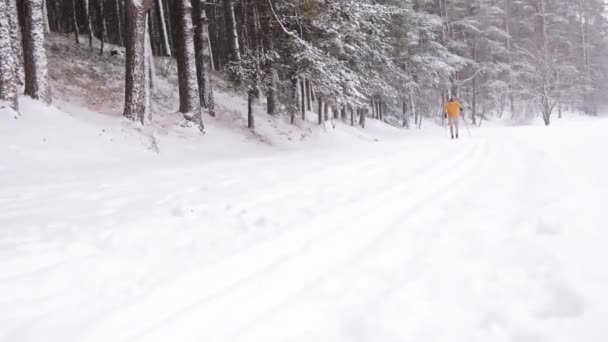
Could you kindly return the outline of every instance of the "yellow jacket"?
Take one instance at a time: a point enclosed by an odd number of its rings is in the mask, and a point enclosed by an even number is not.
[[[457,118],[461,115],[460,114],[462,107],[462,105],[457,101],[452,101],[447,103],[444,107],[444,112],[447,113],[448,117],[451,118]]]

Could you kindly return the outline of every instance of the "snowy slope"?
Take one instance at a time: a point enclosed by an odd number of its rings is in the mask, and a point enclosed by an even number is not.
[[[0,112],[0,342],[205,341],[502,341],[601,342],[606,340],[608,270],[601,263],[607,258],[604,197],[608,190],[608,156],[605,152],[607,121],[596,120],[563,126],[474,129],[474,136],[455,143],[446,140],[441,130],[405,134],[377,125],[368,133],[342,126],[296,148],[231,140],[231,131],[201,136],[186,128],[183,134],[159,135],[160,154],[152,151],[150,136],[159,132],[142,130],[115,116],[90,113],[74,104],[59,102],[62,111],[22,98],[23,116],[17,120]]]

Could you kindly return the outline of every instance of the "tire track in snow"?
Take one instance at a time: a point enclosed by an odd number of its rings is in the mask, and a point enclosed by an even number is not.
[[[288,249],[287,254],[281,253],[277,259],[275,251],[261,251],[267,254],[262,260],[266,259],[270,262],[264,262],[262,267],[257,271],[251,272],[245,272],[248,276],[243,279],[238,280],[239,276],[235,281],[229,282],[228,286],[221,286],[217,287],[216,291],[208,291],[209,295],[198,298],[186,298],[182,299],[183,304],[176,306],[170,304],[175,302],[171,299],[171,293],[183,286],[178,285],[168,290],[162,291],[156,296],[159,303],[148,305],[149,309],[153,307],[163,307],[167,304],[173,307],[169,313],[155,319],[149,318],[149,323],[124,335],[123,340],[128,339],[147,336],[157,331],[159,325],[167,324],[171,324],[186,315],[200,316],[193,312],[201,308],[202,304],[221,303],[221,297],[228,297],[236,291],[244,292],[255,297],[256,292],[251,290],[247,291],[247,284],[251,284],[261,279],[268,278],[272,271],[284,271],[289,265],[290,260],[300,256],[298,261],[302,267],[306,267],[308,263],[306,256],[314,258],[316,256],[324,254],[322,253],[311,254],[310,250],[318,249],[319,244],[324,243],[326,249],[331,249],[336,245],[335,240],[341,241],[338,237],[342,237],[342,241],[348,241],[350,237],[345,234],[347,234],[346,225],[344,225],[338,230],[343,234],[332,233],[333,239],[328,239],[327,233],[321,235],[326,235],[323,242],[319,242],[316,236],[302,244],[296,244],[296,249],[292,248]],[[409,185],[414,184],[420,181],[430,178],[428,174],[424,174],[416,172],[415,176],[405,183],[393,188],[383,191],[381,194],[359,202],[345,210],[342,208],[334,212],[333,216],[337,216],[337,218],[344,218],[346,213],[352,212],[357,208],[364,211],[367,207],[372,209],[372,214],[377,215],[376,211],[382,207],[382,199],[392,199],[394,196],[410,189]],[[442,168],[437,166],[435,169],[440,169],[442,174],[445,168],[458,163],[464,159],[475,150],[467,150],[445,159],[437,164],[440,165],[447,165]],[[108,338],[103,336],[103,331],[114,331],[121,330],[120,324],[126,317],[115,318],[115,323],[107,322],[98,329],[102,334],[101,339]],[[368,238],[372,237],[377,234],[372,230],[367,229],[370,236],[365,235],[357,242],[363,245],[350,246],[356,250],[360,246],[364,247]],[[198,280],[193,282],[195,284],[204,284],[206,280],[212,278],[213,272],[208,271],[198,276]],[[131,316],[137,316],[142,311],[137,309],[138,304],[137,302],[130,315],[127,311],[123,312],[127,317]],[[221,268],[230,269],[231,267],[230,262],[221,263]],[[326,216],[317,217],[315,221],[321,221],[328,220]],[[350,257],[351,251],[349,250],[346,254],[341,256],[341,260],[345,257]],[[354,219],[351,223],[356,225],[359,218]],[[188,281],[182,281],[187,288]],[[296,236],[298,240],[302,240],[300,236]],[[95,332],[90,337],[96,337]],[[261,260],[257,256],[254,260]],[[248,286],[255,288],[255,284]],[[271,249],[276,246],[272,243]],[[297,290],[299,285],[294,284]],[[319,275],[313,275],[313,279]],[[424,166],[420,171],[424,171]],[[240,260],[236,258],[236,263]],[[157,326],[157,330],[152,328]],[[162,298],[165,298],[165,303]]]
[[[337,265],[317,278],[309,282],[299,291],[259,316],[242,329],[233,334],[226,340],[241,339],[248,340],[246,333],[255,329],[256,325],[280,315],[281,311],[286,308],[287,304],[299,300],[303,300],[305,292],[312,290],[316,284],[340,276],[336,274],[344,266],[350,267],[369,258],[381,258],[394,250],[389,251],[379,247],[384,243],[395,244],[396,237],[410,236],[411,231],[402,228],[418,217],[412,214],[428,205],[447,202],[458,190],[464,189],[467,184],[474,180],[469,179],[465,182],[458,182],[461,176],[465,175],[471,170],[482,164],[487,160],[488,146],[484,144],[480,153],[475,153],[473,162],[466,166],[458,168],[458,172],[452,174],[444,185],[434,185],[432,191],[421,195],[417,192],[413,195],[405,194],[406,202],[411,201],[411,205],[404,208],[396,218],[387,221],[387,226],[364,247],[346,261]],[[441,193],[442,197],[434,197]],[[388,213],[383,213],[379,216],[384,216]],[[385,283],[390,286],[391,282]]]

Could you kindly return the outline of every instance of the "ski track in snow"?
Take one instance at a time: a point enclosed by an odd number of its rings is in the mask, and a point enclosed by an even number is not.
[[[603,324],[608,317],[605,289],[608,273],[589,264],[601,258],[606,236],[600,228],[607,216],[595,203],[608,188],[601,178],[608,165],[603,154],[583,153],[576,143],[558,140],[560,129],[544,135],[540,128],[518,129],[495,128],[476,138],[459,141],[405,141],[358,151],[339,149],[323,152],[306,152],[176,166],[107,167],[85,172],[67,167],[50,168],[44,175],[31,170],[3,169],[0,191],[0,341],[19,342],[47,340],[68,342],[177,341],[573,341],[600,342],[607,336]],[[605,142],[600,127],[576,126],[591,148]],[[571,165],[559,158],[571,158]]]

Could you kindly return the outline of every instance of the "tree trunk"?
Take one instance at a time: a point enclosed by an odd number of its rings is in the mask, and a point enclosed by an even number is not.
[[[295,124],[295,119],[299,108],[298,103],[298,79],[296,75],[292,75],[291,78],[291,84],[290,88],[291,102],[290,106],[291,108],[291,124]]]
[[[43,0],[43,10],[44,26],[44,30],[45,34],[48,34],[50,31],[49,17],[48,12],[46,0]],[[16,1],[14,0],[6,0],[8,1],[8,3]]]
[[[414,116],[415,123],[415,127],[417,128],[419,127],[418,123],[419,119],[421,122],[421,118],[419,118],[419,115],[417,111],[416,111],[414,99],[412,92],[410,90],[409,97],[409,105],[410,103],[409,109],[410,107],[411,116]]]
[[[349,106],[350,112],[350,120],[351,126],[354,126],[355,125],[355,121],[354,110],[352,106]]]
[[[77,44],[78,46],[79,42],[79,32],[77,16],[76,0],[72,0],[73,27],[76,45]],[[26,2],[29,0],[20,0]],[[41,3],[42,5],[42,1],[41,0]]]
[[[10,42],[12,47],[16,81],[18,85],[22,85],[24,81],[24,73],[23,66],[24,60],[23,53],[21,25],[19,23],[19,13],[17,7],[17,0],[7,0],[7,16],[10,27]]]
[[[371,99],[371,112],[372,110],[371,117],[374,118],[375,118],[375,113],[376,107],[374,99],[374,96],[372,96]]]
[[[409,129],[409,118],[407,110],[407,105],[405,99],[403,99],[402,102],[402,113],[403,127],[405,127]]]
[[[229,36],[228,35],[230,54],[230,59],[233,61],[240,61],[240,50],[236,23],[235,12],[235,0],[224,0],[226,31],[228,32]]]
[[[161,30],[160,29],[161,34],[162,44],[163,50],[165,55],[170,57],[172,54],[171,47],[169,41],[169,36],[166,23],[163,5],[163,0],[156,0],[156,4]],[[199,0],[193,0],[195,8],[200,7]]]
[[[511,0],[504,0],[505,25],[505,29],[507,38],[506,40],[507,48],[507,58],[509,67],[512,67],[513,63],[512,61],[511,36]],[[512,72],[513,71],[509,70],[508,81],[508,96],[510,104],[511,117],[513,118],[515,114],[515,98],[513,90],[513,79]]]
[[[150,31],[149,22],[146,18],[145,23],[145,36],[144,59],[144,63],[145,77],[144,82],[145,86],[145,103],[144,118],[147,118],[148,121],[151,121],[152,117],[151,108],[151,88],[153,87],[152,80],[152,68],[153,64],[151,47],[150,36]],[[103,49],[103,37],[102,39],[102,51]],[[100,5],[102,9],[104,5]],[[100,3],[101,3],[105,0],[101,0]]]
[[[89,46],[92,50],[93,44],[93,29],[91,21],[91,17],[90,4],[89,0],[84,0],[83,6],[85,10],[85,15],[87,24],[87,28],[89,37]]]
[[[305,83],[304,78],[300,78],[300,89],[301,103],[301,107],[300,105],[302,120],[306,122],[306,96]]]
[[[472,125],[476,125],[477,105],[477,92],[476,81],[474,78],[472,81],[472,99],[471,106],[472,106],[471,111],[471,115]]]
[[[99,6],[99,12],[100,16],[99,20],[100,39],[101,43],[100,50],[100,55],[103,55],[106,33],[107,29],[106,28],[106,20],[104,4],[105,0],[98,0]],[[145,30],[149,32],[149,29]]]
[[[323,102],[320,96],[317,96],[318,106],[318,123],[320,126],[323,122]]]
[[[366,110],[364,109],[359,109],[360,113],[360,117],[359,122],[362,128],[365,128],[366,126]]]
[[[265,63],[265,90],[267,98],[267,110],[268,114],[273,115],[277,114],[276,111],[277,97],[277,87],[276,87],[278,75],[274,62],[271,58],[266,58]],[[264,28],[264,49],[267,54],[274,51],[274,44],[272,34],[273,29],[271,15],[268,6],[263,7],[265,11]]]
[[[341,106],[341,117],[342,121],[346,122],[347,118],[346,107],[343,103]]]
[[[204,55],[209,45],[209,35],[207,15],[206,16],[205,0],[194,0],[193,4],[193,16],[196,26],[194,39],[198,86],[200,103],[203,108],[207,109],[210,116],[216,116],[214,105],[212,80],[211,77],[211,56]]]
[[[248,91],[248,128],[252,130],[252,132],[255,128],[255,121],[253,109],[253,104],[255,100],[256,96],[255,92],[253,90],[249,90],[251,91]]]
[[[308,111],[312,111],[312,107],[311,90],[311,85],[309,80],[307,79],[305,79],[305,87],[306,97],[307,109]]]
[[[137,120],[144,124],[146,110],[146,88],[150,85],[146,84],[145,55],[145,35],[146,13],[151,5],[151,0],[127,0],[125,17],[126,21],[126,68],[125,105],[124,116],[134,121]]]
[[[329,120],[329,107],[327,102],[325,100],[324,103],[324,120],[327,121]]]
[[[195,112],[200,112],[200,104],[197,76],[196,62],[192,28],[192,8],[190,0],[177,0],[175,4],[175,24],[176,28],[174,36],[174,40],[176,44],[176,55],[178,70],[178,78],[180,103],[179,112],[189,115],[199,115]]]
[[[19,19],[21,26],[24,30],[22,34],[24,58],[25,82],[25,94],[46,103],[51,103],[51,96],[48,83],[48,77],[47,58],[44,43],[45,38],[44,31],[44,24],[42,0],[22,0],[19,15]]]
[[[157,81],[155,67],[154,58],[151,39],[151,33],[149,24],[151,15],[151,9],[148,12],[148,19],[146,23],[147,24],[146,31],[146,40],[145,44],[146,54],[146,60],[147,64],[146,68],[149,79],[147,83],[148,83],[151,90],[155,89]]]
[[[117,30],[118,34],[119,42],[120,45],[124,45],[123,24],[124,17],[121,13],[121,4],[122,0],[115,0],[115,9],[117,21]]]
[[[3,56],[0,59],[0,109],[2,106],[3,102],[8,103],[13,110],[18,111],[17,81],[15,57],[12,42],[13,38],[12,29],[9,18],[10,13],[7,7],[7,2],[0,0],[0,56]]]
[[[477,86],[476,77],[473,77],[471,84],[472,88],[472,111],[471,109],[472,123],[474,125],[476,125],[477,107]],[[473,44],[473,61],[477,62],[477,42],[476,40]]]

